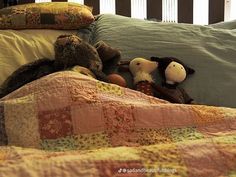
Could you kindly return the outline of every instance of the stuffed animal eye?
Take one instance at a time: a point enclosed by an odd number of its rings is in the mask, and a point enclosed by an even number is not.
[[[183,67],[180,68],[183,70]]]
[[[140,65],[140,63],[138,63],[135,65]]]
[[[172,66],[175,67],[175,65]]]

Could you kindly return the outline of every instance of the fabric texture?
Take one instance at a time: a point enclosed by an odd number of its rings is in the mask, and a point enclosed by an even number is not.
[[[0,102],[0,125],[1,131],[0,140],[7,141],[9,146],[0,146],[0,177],[11,176],[22,177],[28,174],[35,177],[44,176],[100,176],[104,177],[121,176],[140,176],[144,177],[155,176],[234,176],[236,169],[235,163],[236,159],[236,109],[198,105],[184,105],[172,104],[166,101],[154,98],[133,90],[98,81],[90,77],[69,71],[64,71],[50,75],[28,84],[4,98]]]
[[[187,24],[165,23],[161,23],[129,18],[116,15],[105,14],[99,16],[96,22],[96,26],[94,32],[94,42],[102,40],[112,46],[119,49],[122,54],[122,58],[126,60],[141,57],[149,59],[151,56],[166,57],[174,57],[179,59],[191,68],[195,69],[196,73],[188,78],[180,87],[183,87],[190,96],[198,103],[210,105],[214,105],[232,107],[236,107],[236,94],[234,94],[236,89],[236,48],[236,29],[229,30],[214,28],[210,26],[202,26]],[[126,78],[129,87],[132,87],[132,76],[127,73],[120,73]],[[157,73],[153,73],[157,84],[162,84],[161,76]]]
[[[92,8],[87,6],[76,3],[58,2],[51,2],[49,3],[34,3],[30,4],[13,6],[1,9],[0,12],[0,29],[17,29],[36,28],[65,29],[77,29],[84,26],[91,24],[94,20],[92,13]]]

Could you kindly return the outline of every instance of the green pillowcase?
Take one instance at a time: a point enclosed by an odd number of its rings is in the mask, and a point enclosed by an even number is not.
[[[225,29],[232,30],[236,29],[236,20],[231,20],[233,21],[221,22],[214,24],[208,25],[214,28]]]
[[[39,29],[39,28],[62,29],[77,29],[83,26],[86,26],[90,24],[95,20],[92,14],[92,8],[87,6],[76,3],[60,2],[51,2],[49,3],[34,3],[22,5],[13,6],[1,9],[0,12],[0,29],[20,29],[35,28]]]
[[[102,40],[112,46],[121,50],[122,58],[127,59],[131,59],[138,57],[150,58],[151,56],[168,57],[170,56],[178,58],[191,67],[195,69],[196,73],[188,78],[181,86],[188,92],[190,96],[194,98],[196,102],[203,104],[223,106],[236,107],[236,96],[235,92],[236,88],[236,30],[229,30],[221,29],[205,26],[187,24],[165,23],[161,23],[136,19],[115,15],[104,14],[97,18],[95,32],[95,42]],[[157,83],[161,85],[161,76],[155,73]],[[132,83],[131,76],[124,75],[128,81],[129,78]]]

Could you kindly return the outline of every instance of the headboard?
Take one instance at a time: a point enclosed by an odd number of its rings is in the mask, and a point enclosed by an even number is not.
[[[225,0],[209,0],[209,24],[216,23],[222,21],[224,21]],[[193,23],[193,1],[195,0],[178,0],[178,22],[181,23]],[[147,6],[147,18],[154,18],[158,20],[162,20],[162,4],[164,0],[146,0]],[[130,17],[131,15],[131,0],[115,0],[116,14],[122,15]],[[0,8],[1,8],[7,5],[23,4],[28,3],[33,3],[36,1],[34,0],[1,0],[0,4]],[[84,4],[91,6],[93,6],[93,12],[95,15],[100,13],[99,12],[100,6],[99,7],[100,0],[84,0]],[[52,0],[52,2],[65,2],[68,0]]]

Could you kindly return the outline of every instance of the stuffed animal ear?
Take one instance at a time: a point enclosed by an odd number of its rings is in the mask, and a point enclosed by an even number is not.
[[[118,65],[120,66],[121,65],[127,65],[127,67],[130,63],[130,61],[128,60],[121,60],[123,61],[119,61]]]
[[[157,63],[159,59],[160,61],[160,58],[158,57],[151,57],[150,60],[153,61],[157,61]]]
[[[161,70],[165,70],[166,67],[173,61],[174,61],[183,65],[186,70],[187,74],[189,74],[190,75],[195,73],[195,70],[187,66],[180,60],[176,58],[172,57],[165,57],[161,58],[157,57],[151,57],[151,60],[154,61],[158,62],[158,68]]]
[[[159,64],[158,65],[159,72],[160,70],[163,74],[166,68],[172,61],[172,59],[168,57],[158,58],[160,57],[151,57],[151,61],[155,61]]]
[[[124,60],[122,62],[121,60],[118,64],[118,71],[125,72],[129,72],[129,67],[130,61],[126,60],[128,61]]]
[[[120,51],[114,48],[113,48],[104,42],[102,41],[98,41],[100,42],[96,43],[94,47],[96,48],[100,58],[102,60],[103,64],[103,72],[107,74],[113,73],[116,68],[119,61],[120,61],[121,55]]]
[[[189,74],[190,75],[195,73],[195,70],[189,67],[185,67],[187,68],[187,74]]]
[[[120,55],[120,51],[114,48],[113,48],[107,44],[103,41],[98,41],[100,42],[97,42],[94,46],[96,49],[98,53],[100,58],[101,58],[102,62],[106,62],[112,59],[116,56]]]

